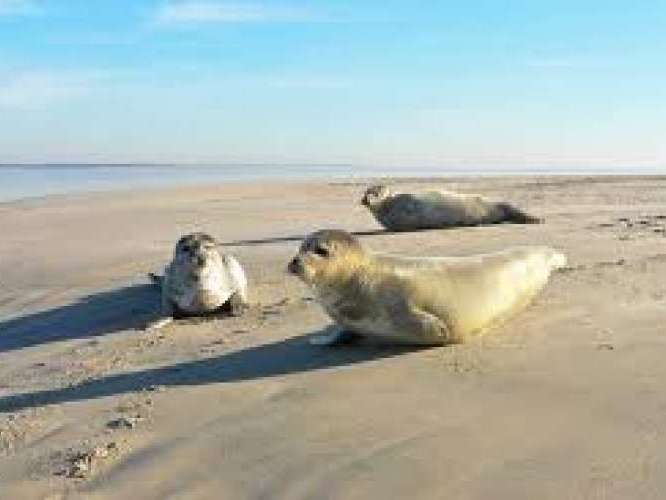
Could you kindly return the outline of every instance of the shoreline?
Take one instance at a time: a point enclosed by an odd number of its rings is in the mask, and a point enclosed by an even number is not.
[[[626,179],[645,181],[650,180],[660,181],[666,178],[666,174],[626,173],[606,173],[598,174],[585,172],[577,173],[507,173],[503,174],[491,173],[485,175],[473,174],[463,175],[459,174],[435,176],[430,175],[418,176],[372,176],[352,177],[348,176],[334,177],[298,177],[278,179],[271,178],[259,179],[232,179],[208,182],[198,181],[190,183],[186,182],[178,184],[148,185],[133,187],[120,186],[100,189],[66,191],[4,199],[0,197],[0,208],[23,203],[41,203],[58,200],[62,201],[101,196],[125,195],[134,194],[138,195],[185,189],[196,189],[216,187],[221,188],[228,185],[237,186],[265,184],[283,185],[296,185],[324,183],[342,185],[363,185],[372,183],[405,184],[458,183],[473,184],[476,180],[485,181],[516,180],[537,181],[541,178],[551,181],[559,179],[593,183],[622,182]]]

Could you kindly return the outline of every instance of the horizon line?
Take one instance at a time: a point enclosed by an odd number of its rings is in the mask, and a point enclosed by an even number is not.
[[[171,161],[163,162],[109,162],[67,161],[13,162],[0,162],[0,167],[32,167],[55,166],[90,167],[127,167],[136,166],[159,167],[196,167],[249,166],[266,167],[270,166],[335,167],[384,168],[431,168],[466,169],[470,168],[477,169],[514,169],[518,170],[531,169],[574,169],[579,168],[590,169],[648,168],[653,169],[664,168],[666,173],[666,164],[626,164],[604,165],[595,164],[587,165],[583,163],[574,165],[568,164],[550,164],[536,163],[532,165],[527,165],[516,163],[488,164],[483,163],[445,164],[422,164],[368,163],[299,161],[289,162],[282,161],[274,162],[267,161],[255,162],[240,161],[236,162],[225,161],[215,162],[211,161],[193,162],[175,162]]]

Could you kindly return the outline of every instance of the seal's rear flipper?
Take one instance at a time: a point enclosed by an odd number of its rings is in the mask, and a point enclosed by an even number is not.
[[[500,205],[506,216],[508,221],[511,222],[521,224],[540,224],[544,222],[543,218],[536,217],[528,214],[508,203],[501,203]]]
[[[560,252],[553,252],[553,255],[551,256],[550,263],[552,269],[564,269],[567,265],[567,258],[565,254]]]
[[[522,223],[527,224],[542,224],[544,223],[544,219],[527,214],[523,214],[523,216]]]

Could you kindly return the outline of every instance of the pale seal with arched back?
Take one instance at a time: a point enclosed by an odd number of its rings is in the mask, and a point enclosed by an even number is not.
[[[313,233],[304,240],[297,255],[288,265],[289,272],[296,275],[312,288],[319,302],[330,316],[342,329],[334,334],[315,338],[314,343],[331,344],[346,341],[355,336],[372,336],[395,342],[426,345],[439,345],[463,341],[472,335],[480,333],[512,316],[527,305],[546,284],[553,270],[565,266],[567,257],[550,247],[530,246],[510,248],[499,252],[463,257],[428,257],[414,258],[375,254],[365,250],[355,237],[346,232],[337,230],[324,230]]]
[[[166,268],[163,277],[151,276],[161,287],[161,319],[149,327],[156,328],[163,326],[175,318],[223,313],[239,316],[248,305],[246,276],[242,267],[234,257],[220,252],[218,244],[214,238],[206,233],[196,232],[182,237],[176,244],[172,261]]]
[[[433,229],[503,223],[505,222],[527,224],[539,223],[543,220],[526,213],[507,202],[493,201],[476,194],[465,194],[436,190],[413,193],[392,193],[388,186],[376,185],[368,188],[363,195],[361,202],[373,215],[380,224],[390,231],[405,231],[425,229]]]

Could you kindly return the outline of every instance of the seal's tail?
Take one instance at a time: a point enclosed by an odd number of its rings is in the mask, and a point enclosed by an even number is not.
[[[551,269],[561,269],[566,267],[567,263],[567,259],[566,255],[562,253],[554,250],[550,259],[550,263]]]
[[[522,224],[542,224],[544,219],[530,215],[508,203],[502,203],[501,205],[508,219],[512,222]]]

